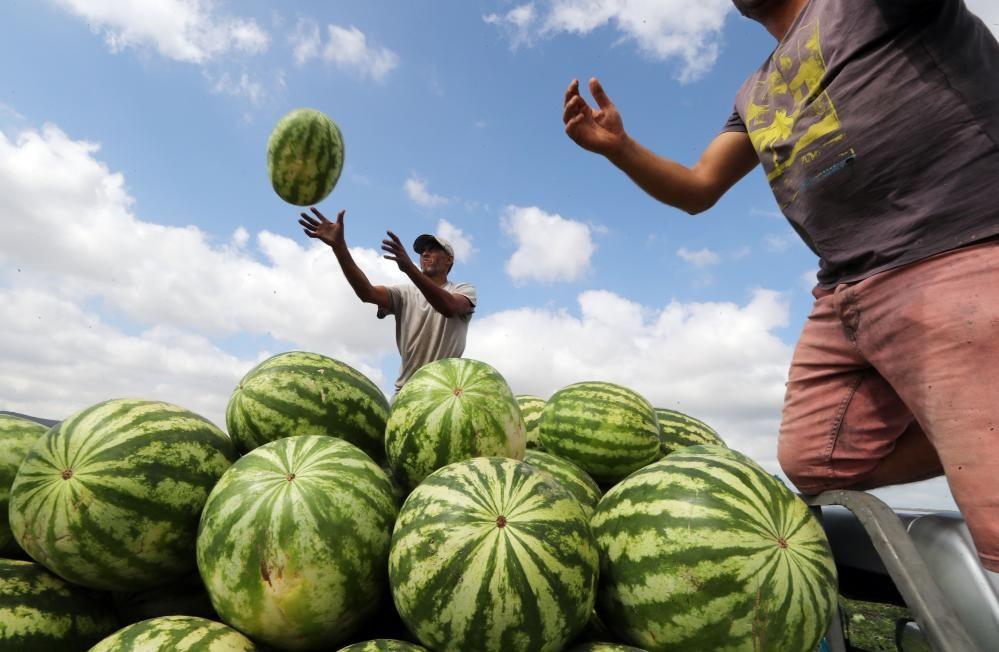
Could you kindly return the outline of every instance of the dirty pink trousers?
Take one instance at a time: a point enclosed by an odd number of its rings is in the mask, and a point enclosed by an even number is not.
[[[921,429],[937,451],[953,496],[969,527],[984,567],[999,573],[999,241],[993,240],[942,254],[830,290],[814,289],[815,302],[795,351],[789,375],[777,455],[786,474],[802,493],[813,494],[829,489],[846,488],[864,480],[895,447],[896,440],[908,429]]]

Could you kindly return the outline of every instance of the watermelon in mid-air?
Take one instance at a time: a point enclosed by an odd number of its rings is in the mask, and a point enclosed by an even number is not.
[[[340,177],[344,161],[344,144],[341,132],[335,122],[322,112],[308,108],[299,108],[285,115],[277,124],[270,135],[267,154],[268,172],[273,188],[282,199],[294,205],[305,206],[317,204],[329,195]]]

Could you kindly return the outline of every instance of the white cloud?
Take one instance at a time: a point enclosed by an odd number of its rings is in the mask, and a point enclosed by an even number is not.
[[[999,5],[993,0],[967,0],[966,3],[973,13],[980,17],[983,21],[991,30],[996,37],[999,38]]]
[[[789,307],[785,296],[769,290],[756,290],[747,304],[670,302],[662,307],[645,307],[607,291],[588,291],[579,295],[579,317],[564,309],[522,309],[499,312],[476,321],[470,331],[465,356],[488,361],[506,378],[514,392],[546,397],[568,384],[588,380],[613,381],[638,391],[656,406],[681,410],[714,426],[731,445],[776,468],[776,440],[787,372],[792,350],[774,331],[788,323]]]
[[[111,171],[97,157],[98,145],[71,139],[56,126],[47,125],[40,131],[24,131],[12,139],[0,132],[0,214],[6,216],[0,223],[0,291],[7,318],[0,320],[0,407],[59,418],[88,404],[124,393],[200,406],[216,423],[235,382],[256,360],[238,359],[213,344],[213,337],[272,337],[283,347],[318,351],[355,366],[384,387],[379,362],[394,349],[391,320],[375,320],[374,308],[357,301],[328,248],[305,238],[291,216],[284,231],[288,236],[264,231],[253,236],[239,228],[224,242],[215,245],[211,236],[196,227],[165,226],[137,218],[122,175]],[[356,248],[351,253],[373,283],[392,284],[406,281],[396,267],[373,250]],[[92,344],[90,336],[99,336],[100,346]]]
[[[404,189],[411,201],[424,208],[434,208],[449,203],[450,200],[446,197],[434,194],[428,191],[426,180],[411,175],[404,183]]]
[[[471,237],[466,234],[463,230],[455,226],[446,220],[442,219],[438,222],[436,233],[450,242],[454,248],[455,258],[457,262],[466,263],[477,250],[473,245]]]
[[[591,227],[586,224],[548,213],[537,207],[507,206],[501,220],[502,230],[516,241],[517,249],[506,264],[507,274],[517,283],[532,281],[546,282],[573,281],[579,279],[589,269],[591,258],[596,249]]]
[[[512,48],[516,49],[523,45],[531,45],[534,40],[535,23],[538,17],[532,2],[515,7],[502,15],[494,13],[483,16],[483,20],[487,23],[495,25],[502,29],[510,39]]]
[[[370,45],[366,35],[353,25],[347,28],[332,24],[327,26],[328,39],[324,47],[321,42],[319,26],[312,19],[300,19],[293,37],[295,62],[301,65],[318,57],[343,69],[353,70],[362,76],[378,81],[382,80],[399,65],[399,56],[389,48]]]
[[[119,52],[128,48],[152,47],[163,56],[178,61],[201,64],[230,52],[257,54],[267,50],[270,40],[269,34],[252,19],[218,15],[214,10],[213,3],[205,0],[145,0],[141,3],[130,0],[53,0],[62,8],[86,21],[93,31],[103,33],[106,42],[113,52]]]
[[[787,234],[782,234],[772,233],[766,235],[764,240],[767,250],[774,253],[781,253],[787,251],[790,246],[794,243],[794,236]]]
[[[677,252],[677,256],[695,267],[699,269],[718,264],[721,259],[717,253],[707,248],[704,248],[696,251],[692,251],[682,246]]]
[[[679,79],[685,82],[700,78],[712,68],[718,57],[725,18],[732,9],[731,0],[703,0],[699,2],[684,0],[541,0],[518,6],[505,14],[489,14],[483,18],[488,23],[496,25],[506,33],[513,48],[533,44],[537,39],[567,33],[585,36],[601,28],[612,27],[620,36],[620,40],[634,42],[642,53],[656,61],[680,61]]]
[[[247,72],[243,72],[237,78],[226,72],[212,83],[212,92],[239,97],[246,97],[254,106],[259,106],[268,93],[260,81],[253,78]]]

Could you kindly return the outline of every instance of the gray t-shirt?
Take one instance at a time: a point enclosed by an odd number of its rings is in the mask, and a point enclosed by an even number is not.
[[[384,310],[379,308],[377,315],[380,319],[389,314],[395,315],[397,346],[402,359],[399,377],[394,384],[397,392],[414,372],[426,364],[443,358],[460,357],[464,351],[469,321],[472,317],[476,301],[476,290],[472,284],[447,282],[442,289],[454,294],[460,294],[468,298],[472,308],[467,314],[451,318],[446,317],[433,308],[419,289],[414,284],[387,286],[390,306]]]
[[[748,132],[781,209],[800,236],[820,258],[819,284],[826,289],[999,234],[999,204],[994,197],[999,176],[999,43],[980,19],[970,13],[962,0],[810,0],[775,51],[739,91],[734,112],[723,130]]]

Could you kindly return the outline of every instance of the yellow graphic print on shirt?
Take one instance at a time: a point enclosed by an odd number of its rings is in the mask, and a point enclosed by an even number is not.
[[[843,142],[845,137],[835,108],[824,86],[826,66],[821,49],[820,27],[817,21],[801,27],[787,38],[774,55],[775,63],[767,78],[757,81],[750,91],[744,117],[750,138],[764,165],[768,178],[782,206],[792,204],[799,193],[812,183],[841,169],[856,156],[853,150]],[[827,151],[838,144],[840,151]]]

